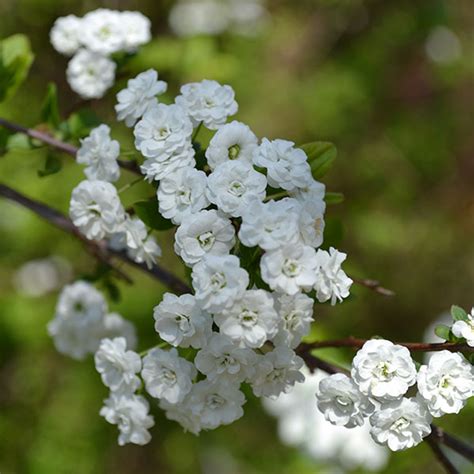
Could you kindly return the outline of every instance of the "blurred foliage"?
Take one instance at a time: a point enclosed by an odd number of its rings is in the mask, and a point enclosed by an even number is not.
[[[277,0],[268,2],[270,22],[258,37],[219,36],[175,39],[165,21],[172,1],[3,0],[0,7],[0,38],[19,33],[29,36],[36,59],[21,92],[0,106],[0,115],[29,126],[56,120],[56,99],[63,119],[80,103],[65,81],[66,61],[49,46],[48,33],[55,18],[70,13],[81,14],[100,6],[141,11],[152,19],[155,38],[129,65],[130,76],[153,66],[169,84],[169,99],[178,91],[181,82],[211,78],[233,85],[240,107],[238,116],[260,136],[288,138],[300,144],[317,140],[335,142],[339,156],[326,179],[328,190],[345,193],[345,203],[328,207],[327,241],[349,254],[346,267],[353,276],[376,278],[397,294],[387,299],[355,286],[352,299],[339,306],[318,305],[313,337],[368,336],[376,334],[400,340],[419,340],[428,324],[453,303],[470,309],[474,290],[474,136],[472,132],[474,45],[472,38],[473,9],[471,0],[386,0]],[[116,446],[116,430],[97,415],[106,392],[90,361],[80,364],[56,354],[44,328],[53,314],[56,294],[28,298],[13,285],[15,269],[29,260],[57,254],[69,260],[76,275],[94,274],[95,264],[78,242],[13,204],[0,201],[0,473],[68,474],[154,472],[178,474],[193,473],[299,473],[329,472],[295,449],[280,447],[273,419],[264,414],[258,402],[251,399],[246,406],[246,416],[233,425],[195,438],[157,412],[152,444],[145,447]],[[46,148],[37,144],[32,148],[23,136],[12,137],[9,152],[0,158],[0,180],[65,212],[72,187],[82,179],[81,170],[66,156],[60,173],[38,179],[37,172],[58,164]],[[118,283],[123,300],[110,306],[136,323],[140,336],[140,350],[154,343],[152,308],[158,303],[165,288],[130,269],[135,286]],[[114,95],[126,82],[122,78],[103,101],[89,103],[89,111],[72,114],[63,133],[75,141],[96,124],[96,115],[112,123]],[[386,473],[441,472],[425,444],[392,457]],[[435,62],[427,53],[427,40],[439,24],[448,27],[459,40],[460,54],[449,62]],[[473,440],[473,403],[459,416],[444,416],[439,425]],[[172,252],[172,233],[160,232],[158,237],[164,251],[162,264],[183,276],[185,272]],[[123,193],[126,205],[149,197],[140,185]],[[113,133],[131,150],[133,141],[122,125],[115,123]],[[6,136],[0,133],[0,148],[5,148]],[[350,361],[351,351],[336,355]],[[334,351],[322,351],[322,356],[334,357]],[[56,82],[58,94],[49,85]]]

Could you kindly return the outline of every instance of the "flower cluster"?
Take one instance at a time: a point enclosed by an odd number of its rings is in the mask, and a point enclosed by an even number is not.
[[[323,379],[319,385],[317,396],[318,407],[328,421],[336,425],[348,427],[363,426],[367,417],[371,427],[371,435],[377,443],[386,445],[393,451],[403,450],[419,444],[431,431],[430,423],[433,417],[438,417],[450,413],[459,413],[468,399],[474,395],[474,368],[462,355],[445,350],[435,353],[426,364],[421,366],[418,371],[407,348],[385,340],[374,339],[367,341],[352,361],[351,377],[341,374],[335,374]],[[408,389],[416,384],[418,391],[417,396],[407,397]]]
[[[115,79],[116,64],[110,55],[121,52],[130,53],[136,51],[138,47],[150,41],[151,37],[151,25],[149,19],[140,13],[132,11],[117,11],[101,8],[86,14],[82,19],[74,15],[57,18],[50,32],[51,43],[58,52],[67,56],[73,56],[68,65],[67,72],[67,79],[72,89],[82,97],[86,99],[92,99],[101,98],[113,84]]]

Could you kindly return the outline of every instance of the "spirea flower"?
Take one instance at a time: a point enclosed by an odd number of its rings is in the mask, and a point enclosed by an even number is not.
[[[120,51],[123,47],[123,40],[121,14],[117,11],[100,8],[90,12],[84,16],[82,21],[81,36],[83,44],[91,51],[105,56]]]
[[[196,368],[210,380],[228,378],[229,381],[240,382],[253,375],[256,358],[254,351],[246,348],[242,348],[235,344],[231,339],[224,335],[215,333],[210,338],[207,345],[197,353],[194,361]]]
[[[319,302],[325,302],[329,300],[333,306],[337,301],[341,301],[349,295],[349,291],[353,281],[345,273],[340,266],[346,258],[346,254],[338,251],[331,247],[329,252],[319,249],[316,254],[317,261],[316,280],[314,287],[316,291],[316,296]]]
[[[298,215],[298,222],[301,240],[306,245],[316,248],[320,246],[323,242],[323,238],[325,225],[324,218],[325,205],[318,202],[305,201],[307,202],[302,202],[295,206],[295,211]]]
[[[277,345],[283,345],[292,348],[297,347],[301,341],[302,337],[308,334],[313,317],[313,309],[314,303],[313,299],[302,293],[298,293],[292,296],[284,294],[277,295],[275,299],[275,307],[279,318],[278,327],[278,331],[272,340]]]
[[[88,239],[95,240],[102,239],[107,235],[120,231],[120,226],[124,222],[125,216],[124,210],[118,196],[116,188],[108,182],[96,180],[87,180],[82,182],[72,190],[70,205],[70,216],[74,224]]]
[[[371,432],[372,437],[377,443],[386,445],[393,451],[398,451],[413,447],[420,443],[424,437],[428,435],[431,431],[430,423],[431,417],[423,402],[415,398],[402,398],[399,400],[385,404],[370,417],[370,423],[372,427]]]
[[[191,393],[190,404],[193,413],[199,417],[201,425],[203,429],[214,429],[221,425],[226,425],[231,423],[242,417],[244,413],[242,407],[245,402],[245,397],[236,384],[230,384],[219,380],[214,382],[203,380],[194,385]]]
[[[194,414],[192,410],[190,396],[188,395],[180,404],[173,404],[163,399],[160,400],[159,405],[160,408],[165,411],[166,418],[170,420],[175,421],[181,425],[185,432],[190,432],[197,436],[201,430],[201,421],[199,416]]]
[[[353,359],[351,374],[360,391],[367,396],[372,397],[378,400],[394,400],[403,396],[407,391],[409,387],[415,383],[416,379],[416,368],[409,351],[406,347],[394,344],[388,340],[374,339],[366,342]]]
[[[196,369],[192,363],[180,357],[176,349],[172,349],[168,351],[156,348],[148,352],[143,361],[143,365],[142,376],[145,382],[146,390],[151,396],[162,399],[174,404],[182,402],[186,395],[190,392],[192,385],[192,380],[196,374]]]
[[[74,15],[66,15],[68,16],[57,18],[50,32],[50,40],[52,45],[56,51],[67,56],[73,55],[81,46],[81,39],[82,19]]]
[[[213,130],[217,129],[226,122],[227,117],[234,115],[238,109],[237,103],[234,99],[235,95],[233,89],[227,85],[221,85],[217,82],[212,80],[203,80],[202,82],[190,83],[182,86],[180,90],[181,94],[175,98],[175,102],[186,110],[192,121],[194,126],[202,123],[209,129]]]
[[[179,296],[169,293],[165,293],[162,302],[154,309],[155,329],[163,340],[174,346],[201,348],[205,345],[208,338],[211,332],[212,320],[209,314],[200,309],[193,295],[187,294]]]
[[[451,329],[453,334],[457,337],[465,339],[467,344],[471,347],[474,347],[474,307],[467,316],[467,320],[461,320],[455,321]]]
[[[220,164],[224,163],[230,160],[237,160],[252,163],[254,153],[258,145],[258,140],[256,136],[247,125],[237,121],[232,121],[231,123],[221,126],[212,138],[206,151],[206,156],[209,167],[213,170]]]
[[[118,180],[120,176],[120,170],[117,160],[120,153],[120,146],[118,141],[110,139],[110,127],[104,124],[98,127],[93,129],[89,135],[81,141],[81,146],[77,153],[77,162],[87,166],[84,171],[88,179],[93,180],[101,180],[110,182],[114,182]]]
[[[147,43],[151,40],[151,21],[141,13],[137,11],[122,11],[120,14],[120,21],[122,29],[123,43],[122,48],[128,52],[134,52],[138,47]]]
[[[120,91],[117,95],[118,102],[115,106],[118,121],[123,120],[128,127],[132,127],[147,111],[158,103],[156,96],[164,93],[167,89],[167,83],[158,79],[158,73],[153,68],[139,74],[134,78],[127,81],[127,88]]]
[[[111,393],[110,397],[105,400],[104,405],[100,411],[100,415],[104,417],[108,423],[117,425],[120,432],[118,442],[120,446],[130,443],[141,445],[145,445],[151,440],[151,436],[148,431],[154,424],[153,418],[149,413],[149,405],[146,399],[142,396],[117,394]]]
[[[314,284],[316,278],[315,273],[317,266],[317,262],[315,250],[311,247],[298,243],[299,244],[289,245],[266,253],[262,256],[260,264],[262,278],[273,290],[290,295],[294,295],[302,290],[309,291]]]
[[[171,219],[173,223],[178,224],[182,223],[187,217],[198,212],[209,205],[209,201],[206,196],[207,182],[207,177],[204,172],[191,167],[180,168],[164,177],[159,184],[157,195],[160,213],[167,219]]]
[[[243,347],[257,348],[262,346],[266,340],[270,339],[276,334],[278,321],[278,316],[274,308],[274,304],[273,299],[268,292],[258,289],[256,290],[247,290],[242,297],[234,302],[232,306],[219,312],[214,315],[214,321],[219,327],[221,333],[226,335],[235,343]]]
[[[127,348],[134,350],[136,348],[137,338],[135,326],[129,321],[125,319],[118,313],[110,313],[105,315],[103,322],[103,330],[101,334],[101,339],[107,338],[112,339],[117,337],[121,337],[125,338]]]
[[[72,90],[85,99],[98,99],[103,97],[105,93],[114,83],[115,77],[116,64],[111,59],[85,49],[79,49],[69,62],[66,73],[68,82]]]
[[[289,192],[289,196],[293,197],[303,204],[310,203],[319,208],[322,208],[322,212],[324,213],[325,207],[325,200],[324,202],[326,188],[324,184],[318,181],[311,179],[305,186],[296,188],[290,191]]]
[[[254,170],[252,165],[243,161],[227,161],[217,166],[208,178],[207,198],[217,206],[219,210],[233,217],[239,217],[244,213],[255,200],[264,200],[267,181],[264,175]]]
[[[305,378],[303,374],[300,370],[305,362],[291,350],[283,346],[279,346],[272,351],[267,353],[261,357],[256,367],[255,375],[251,380],[251,384],[254,394],[259,397],[277,397],[282,393],[288,393],[296,383],[304,382]]]
[[[235,243],[234,228],[230,220],[215,210],[203,210],[189,216],[178,228],[175,235],[175,243],[174,248],[176,253],[181,256],[185,263],[191,266],[197,263],[206,255],[227,255]]]
[[[418,373],[418,389],[420,394],[423,398],[431,414],[436,418],[448,413],[459,413],[461,409],[465,406],[467,400],[474,395],[474,367],[460,354],[445,350],[433,354],[426,365],[421,366]]]
[[[348,428],[352,428],[356,426],[363,426],[365,421],[365,416],[369,415],[374,410],[374,406],[358,389],[358,388],[350,378],[344,374],[339,373],[326,377],[321,380],[316,397],[319,410],[324,414],[326,420],[335,425],[344,426]]]
[[[131,350],[127,350],[126,339],[122,337],[111,339],[103,339],[100,344],[99,348],[94,356],[96,370],[100,373],[103,383],[113,391],[130,393],[135,391],[140,385],[140,381],[136,374],[140,372],[141,368],[141,360],[139,355]]]
[[[279,139],[272,141],[264,138],[259,148],[255,151],[253,160],[256,165],[267,169],[267,177],[269,185],[276,188],[282,188],[289,191],[294,189],[308,186],[312,180],[311,171],[310,167],[307,161],[307,157],[303,150],[294,147],[294,143],[289,141]]]
[[[212,255],[206,255],[202,260],[193,267],[192,274],[192,281],[195,292],[196,299],[203,309],[207,310],[212,313],[218,313],[232,306],[236,301],[242,297],[249,283],[249,277],[247,272],[240,267],[239,259],[233,255],[222,256]]]

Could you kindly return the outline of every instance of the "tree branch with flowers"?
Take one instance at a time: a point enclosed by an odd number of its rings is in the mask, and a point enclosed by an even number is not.
[[[107,123],[92,128],[80,123],[86,134],[77,131],[78,113],[61,121],[55,87],[50,86],[42,114],[47,127],[27,128],[0,117],[5,147],[18,134],[30,137],[29,146],[46,145],[73,158],[84,167],[85,179],[72,190],[68,217],[0,182],[0,196],[16,203],[79,239],[104,267],[109,282],[118,279],[134,283],[119,262],[137,267],[170,288],[153,312],[157,345],[135,353],[137,339],[133,325],[119,315],[108,315],[106,298],[89,282],[79,280],[63,288],[48,330],[58,351],[79,360],[94,353],[95,366],[110,393],[99,414],[119,428],[119,444],[148,444],[154,422],[148,400],[158,404],[168,418],[194,434],[231,423],[244,415],[245,396],[241,385],[248,385],[256,397],[276,398],[304,381],[303,366],[326,372],[313,401],[329,422],[349,429],[369,423],[373,440],[395,451],[411,448],[426,439],[447,472],[458,472],[439,445],[444,444],[473,462],[474,448],[432,425],[432,419],[459,412],[474,393],[474,314],[453,306],[453,326],[440,326],[436,331],[446,342],[433,344],[417,342],[394,343],[381,338],[310,341],[315,303],[342,304],[354,282],[387,297],[394,294],[374,280],[351,278],[341,268],[347,255],[331,247],[323,251],[326,204],[341,200],[340,194],[327,192],[321,180],[336,158],[335,146],[323,141],[297,146],[289,140],[260,138],[244,123],[227,120],[239,110],[232,87],[208,80],[183,85],[173,103],[167,104],[159,98],[168,88],[152,68],[129,80],[126,88],[117,93],[116,115],[133,132],[135,148],[132,159],[125,158]],[[114,83],[116,73],[150,36],[150,22],[138,12],[118,12],[101,9],[78,18],[71,15],[57,20],[51,32],[51,42],[59,53],[72,56],[66,74],[71,88],[86,100],[99,100]],[[8,98],[25,78],[32,56],[26,39],[18,35],[1,42],[0,99]],[[185,265],[190,281],[183,281],[158,263],[162,252],[153,233],[174,228],[174,249]],[[357,349],[350,370],[316,356],[314,352],[328,347]],[[119,194],[139,182],[147,182],[152,196],[125,210]],[[417,366],[410,355],[414,351],[436,351],[427,364]],[[57,157],[46,161],[43,176],[60,171]],[[122,189],[115,186],[123,170],[133,177]],[[203,127],[214,133],[208,145],[199,138]]]

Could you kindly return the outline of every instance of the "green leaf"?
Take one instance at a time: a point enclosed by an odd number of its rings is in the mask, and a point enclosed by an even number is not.
[[[2,156],[8,152],[9,146],[8,148],[9,139],[13,134],[13,132],[5,128],[0,128],[0,156]]]
[[[327,204],[329,205],[342,203],[344,200],[344,194],[337,192],[326,192],[324,199]]]
[[[37,171],[38,177],[44,177],[52,175],[58,173],[62,168],[62,162],[60,158],[53,154],[49,153],[46,158],[43,169]]]
[[[337,156],[337,149],[331,142],[312,142],[300,146],[299,148],[303,150],[307,155],[313,177],[318,180],[324,176],[328,172]]]
[[[7,150],[32,150],[33,146],[29,137],[22,133],[14,133],[8,137],[7,142]]]
[[[116,283],[109,278],[104,278],[103,283],[104,287],[108,294],[111,300],[116,303],[121,301],[121,293],[119,288]]]
[[[453,318],[454,321],[462,321],[462,320],[466,321],[468,320],[468,316],[465,310],[459,306],[453,305],[451,308],[451,314]]]
[[[34,58],[28,38],[24,35],[20,34],[16,34],[0,41],[0,102],[5,100],[11,97],[26,78]]]
[[[449,341],[451,338],[451,332],[450,327],[449,327],[445,325],[438,325],[435,329],[434,331],[437,336],[446,341]]]
[[[137,216],[149,227],[156,230],[166,230],[170,229],[175,226],[170,220],[166,219],[158,213],[158,206],[157,199],[153,197],[147,200],[140,201],[135,203],[133,207]]]
[[[84,109],[80,111],[72,114],[71,114],[67,121],[67,127],[69,134],[71,138],[79,139],[87,136],[93,128],[97,127],[101,124],[101,120],[92,110],[88,109]]]
[[[50,125],[56,130],[59,126],[60,122],[59,105],[58,107],[57,86],[53,83],[49,83],[48,86],[46,96],[43,103],[41,110],[41,119]]]

